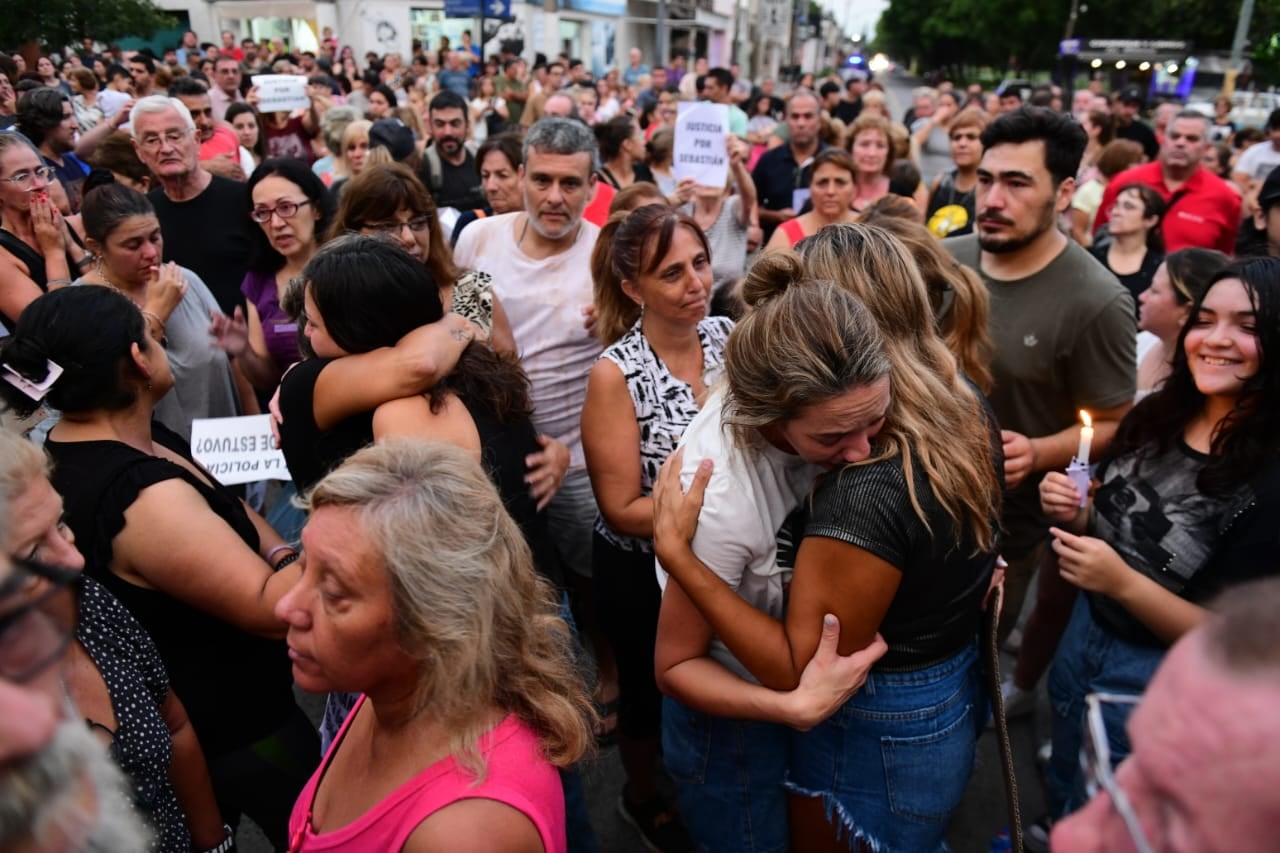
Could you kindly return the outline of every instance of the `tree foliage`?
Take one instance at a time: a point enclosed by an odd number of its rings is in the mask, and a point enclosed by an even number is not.
[[[1071,0],[891,0],[878,25],[876,47],[902,61],[917,61],[922,68],[987,65],[1045,69],[1052,66],[1070,14]],[[1230,50],[1241,0],[1150,0],[1138,4],[1128,0],[1079,0],[1079,12],[1073,34],[1079,38],[1188,39],[1198,52]],[[1262,48],[1280,28],[1280,2],[1257,2],[1249,33],[1251,44]]]
[[[0,14],[0,45],[12,47],[29,42],[37,42],[56,49],[75,44],[87,37],[103,42],[129,35],[148,37],[157,30],[173,26],[173,19],[148,0],[35,0],[29,3],[18,0],[5,0],[4,6],[17,7],[9,14]]]

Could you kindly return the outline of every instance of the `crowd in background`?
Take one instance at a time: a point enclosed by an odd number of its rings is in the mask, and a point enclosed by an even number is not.
[[[1261,129],[1237,127],[1223,98],[1209,117],[1169,103],[1147,106],[1140,90],[919,87],[903,105],[861,70],[783,85],[678,52],[662,67],[637,50],[598,78],[576,57],[485,56],[471,38],[361,59],[326,31],[317,54],[224,34],[212,44],[191,33],[160,55],[93,43],[56,55],[0,55],[0,396],[7,404],[0,467],[7,572],[0,580],[0,675],[66,701],[50,766],[0,833],[0,845],[63,833],[67,849],[231,850],[243,814],[280,850],[450,849],[461,837],[491,851],[597,850],[580,775],[582,757],[616,743],[625,775],[617,811],[652,850],[942,849],[990,715],[983,613],[1016,663],[999,696],[1009,719],[1031,714],[1044,676],[1055,712],[1045,765],[1048,813],[1024,828],[1028,847],[1154,850],[1228,808],[1220,791],[1195,818],[1170,817],[1123,758],[1160,750],[1124,724],[1164,663],[1208,633],[1217,594],[1275,573],[1280,482],[1274,350],[1279,340],[1280,110]],[[269,412],[292,481],[227,488],[192,456],[192,421]],[[698,99],[726,106],[725,184],[700,186],[673,164],[679,104]],[[262,113],[259,74],[305,75],[307,107]],[[72,790],[81,766],[122,801],[81,820]],[[292,687],[326,696],[323,720],[302,713]],[[1242,820],[1218,829],[1244,850],[1261,849]]]

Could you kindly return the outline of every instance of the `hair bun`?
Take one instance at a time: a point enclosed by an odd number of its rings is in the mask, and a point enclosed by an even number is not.
[[[766,300],[783,292],[789,287],[805,278],[804,268],[800,258],[790,251],[766,253],[758,259],[749,271],[743,283],[742,294],[745,303],[752,307],[757,307]]]
[[[26,379],[39,384],[47,378],[49,358],[42,341],[37,340],[31,335],[14,334],[4,345],[0,353],[0,362]]]

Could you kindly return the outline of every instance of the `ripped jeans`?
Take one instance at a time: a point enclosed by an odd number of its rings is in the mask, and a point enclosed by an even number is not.
[[[986,720],[987,707],[976,643],[942,663],[911,672],[872,672],[862,689],[829,719],[807,733],[793,732],[786,787],[795,794],[823,797],[829,818],[841,826],[853,850],[856,841],[875,853],[898,851],[917,853],[949,849],[944,840],[950,817],[966,790],[974,764],[976,745]]]

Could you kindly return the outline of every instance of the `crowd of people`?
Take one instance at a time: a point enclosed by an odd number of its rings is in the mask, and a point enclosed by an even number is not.
[[[0,735],[0,844],[4,849],[230,851],[244,815],[280,850],[598,851],[582,780],[582,760],[616,744],[625,779],[617,811],[652,851],[943,850],[994,704],[1011,720],[1033,713],[1045,679],[1053,715],[1044,779],[1048,812],[1020,828],[1028,850],[1266,850],[1274,817],[1278,571],[1280,488],[1280,202],[1280,110],[1261,138],[1229,120],[1162,103],[1146,124],[1140,90],[1077,92],[917,88],[900,122],[882,85],[860,72],[781,87],[676,51],[669,66],[647,66],[640,50],[597,79],[574,57],[485,56],[470,39],[359,60],[327,31],[314,54],[225,34],[213,45],[190,33],[160,56],[92,43],[56,58],[0,54]],[[192,453],[193,420],[269,413],[291,481],[225,486]],[[679,102],[701,99],[726,106],[725,184],[701,186],[672,166]],[[306,74],[308,107],[264,114],[252,75]],[[1016,661],[993,703],[984,623]],[[325,697],[321,720],[302,711],[294,688]]]

